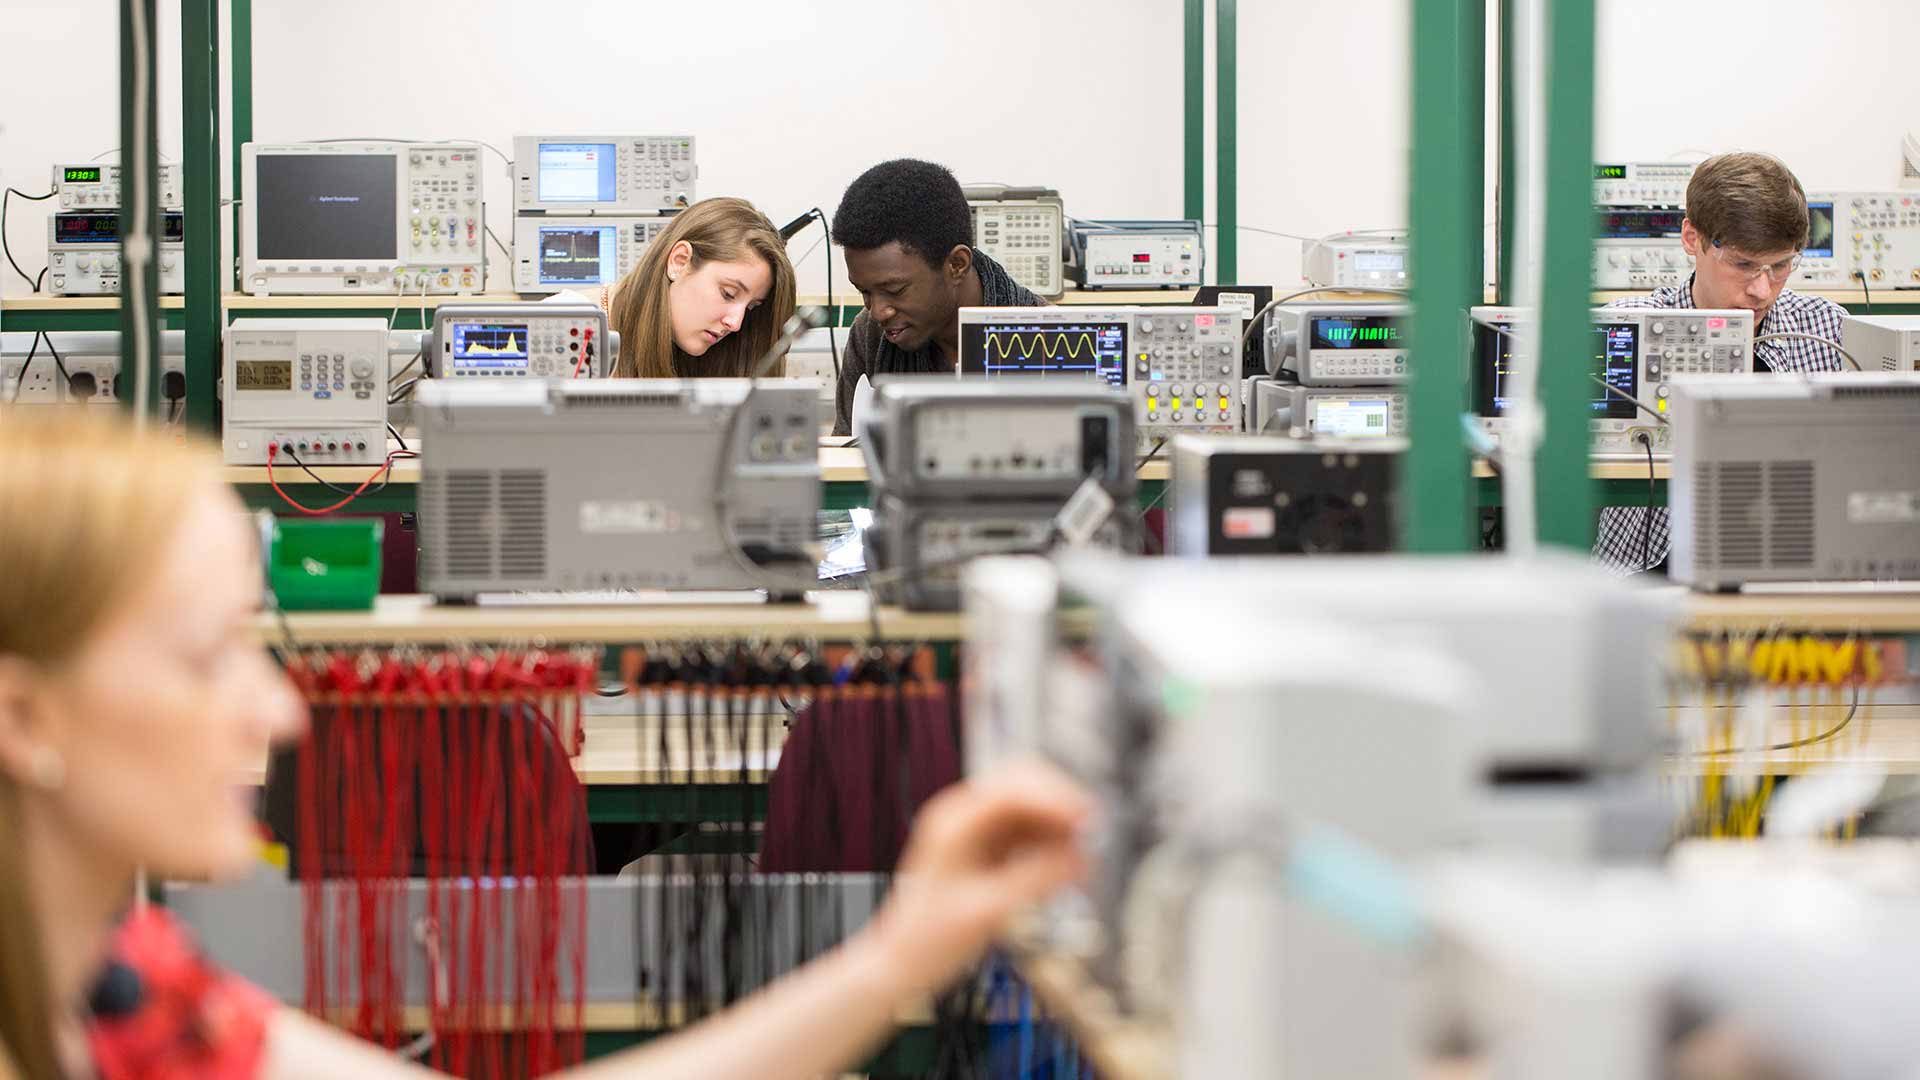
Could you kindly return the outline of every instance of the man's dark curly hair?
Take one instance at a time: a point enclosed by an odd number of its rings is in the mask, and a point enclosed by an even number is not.
[[[875,165],[859,176],[847,189],[834,215],[831,232],[833,241],[850,250],[871,250],[895,241],[937,269],[954,247],[972,243],[971,213],[961,186],[949,169],[931,162],[902,158]]]

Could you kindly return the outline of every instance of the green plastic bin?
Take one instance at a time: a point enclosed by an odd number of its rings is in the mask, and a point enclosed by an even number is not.
[[[281,609],[290,611],[313,610],[370,610],[380,589],[384,523],[378,518],[333,521],[276,520],[272,530],[268,569],[270,583]]]

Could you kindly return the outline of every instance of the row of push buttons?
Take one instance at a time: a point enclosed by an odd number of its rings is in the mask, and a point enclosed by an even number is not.
[[[1397,354],[1391,358],[1366,358],[1338,357],[1325,360],[1317,353],[1314,360],[1315,369],[1325,374],[1371,376],[1402,375],[1406,372],[1406,354]]]
[[[675,140],[636,140],[633,145],[636,156],[646,160],[664,161],[669,160],[691,160],[691,151],[690,140],[679,139]]]

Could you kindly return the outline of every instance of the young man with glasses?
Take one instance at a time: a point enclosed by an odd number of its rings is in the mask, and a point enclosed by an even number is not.
[[[1797,333],[1832,342],[1839,342],[1844,309],[1829,299],[1795,293],[1784,287],[1799,262],[1810,230],[1804,189],[1785,164],[1768,154],[1741,152],[1712,157],[1698,165],[1687,191],[1681,241],[1695,268],[1686,284],[1659,289],[1649,296],[1616,300],[1609,307],[1742,309],[1754,312],[1756,339],[1773,333]],[[1664,508],[1610,507],[1601,510],[1594,556],[1610,568],[1626,574],[1654,568],[1664,561],[1670,547],[1669,514]],[[1837,350],[1803,337],[1759,342],[1754,348],[1757,372],[1842,371],[1844,362]]]

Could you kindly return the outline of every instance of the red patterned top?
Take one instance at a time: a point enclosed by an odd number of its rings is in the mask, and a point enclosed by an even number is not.
[[[108,964],[92,995],[88,1042],[100,1080],[250,1080],[259,1073],[264,1057],[267,1022],[279,1004],[262,990],[212,964],[196,947],[182,927],[162,908],[150,907],[129,916],[113,936]]]

